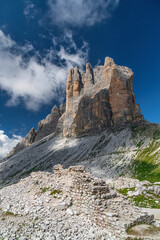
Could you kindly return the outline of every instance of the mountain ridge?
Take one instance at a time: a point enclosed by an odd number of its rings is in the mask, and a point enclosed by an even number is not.
[[[50,114],[39,123],[36,132],[33,127],[25,138],[15,147],[10,155],[0,160],[0,220],[1,226],[0,235],[3,239],[5,235],[19,237],[24,236],[30,239],[35,235],[39,239],[57,239],[61,232],[61,239],[70,239],[70,236],[74,239],[95,239],[106,239],[110,240],[133,239],[143,236],[144,240],[159,239],[160,233],[159,211],[154,219],[152,208],[160,210],[160,161],[160,125],[145,121],[139,107],[136,103],[132,85],[133,73],[128,68],[115,65],[112,59],[107,58],[104,66],[99,67],[99,81],[96,78],[90,64],[86,64],[86,74],[80,73],[77,67],[69,72],[67,83],[67,93],[66,110],[64,104],[59,108],[55,105]],[[93,232],[88,234],[90,227]],[[100,84],[101,80],[105,82]],[[72,228],[72,234],[69,233]]]
[[[69,70],[66,87],[66,104],[61,104],[60,109],[55,105],[50,113],[45,120],[41,120],[38,125],[38,129],[35,131],[33,127],[25,138],[13,149],[10,155],[12,155],[33,143],[54,132],[56,136],[61,132],[65,136],[69,137],[73,136],[77,137],[89,135],[111,128],[118,127],[124,125],[145,122],[145,121],[138,104],[136,104],[135,97],[133,90],[133,74],[132,70],[126,67],[115,65],[113,58],[106,57],[103,66],[99,66],[94,70],[89,62],[86,65],[86,73],[82,73],[77,67]]]

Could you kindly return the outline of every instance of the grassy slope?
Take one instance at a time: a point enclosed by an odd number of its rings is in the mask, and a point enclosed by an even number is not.
[[[160,126],[156,124],[147,124],[145,125],[132,127],[132,135],[134,140],[137,141],[136,143],[137,149],[138,147],[137,153],[135,158],[130,165],[129,168],[132,174],[132,177],[138,178],[140,180],[147,180],[151,182],[159,182],[160,180]],[[145,141],[147,138],[151,140],[150,141],[145,147]]]

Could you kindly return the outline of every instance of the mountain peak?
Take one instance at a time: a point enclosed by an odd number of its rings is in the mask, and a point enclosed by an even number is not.
[[[105,59],[104,66],[106,67],[114,65],[115,63],[113,59],[109,57],[106,57]]]
[[[133,74],[132,70],[127,67],[121,66],[116,65],[113,59],[106,56],[104,66],[99,67],[94,71],[90,63],[86,63],[86,74],[82,73],[78,70],[72,72],[72,75],[69,73],[67,81],[66,98],[66,111],[63,124],[63,136],[79,136],[83,135],[92,134],[98,131],[101,131],[107,128],[119,125],[131,124],[143,121],[144,119],[139,107],[136,103],[134,94],[133,89]],[[74,83],[73,79],[76,80]]]
[[[113,59],[109,57],[105,58],[104,66],[99,66],[94,70],[90,63],[86,63],[86,73],[82,73],[77,66],[73,69],[70,69],[68,74],[66,88],[66,104],[62,104],[59,109],[56,104],[52,109],[51,113],[43,120],[39,121],[37,132],[33,128],[27,135],[17,146],[14,150],[14,153],[35,142],[54,132],[56,136],[60,133],[67,137],[74,136],[78,137],[96,133],[108,129],[119,126],[138,123],[144,121],[144,119],[138,104],[136,104],[135,97],[133,90],[133,71],[127,67],[116,65]]]

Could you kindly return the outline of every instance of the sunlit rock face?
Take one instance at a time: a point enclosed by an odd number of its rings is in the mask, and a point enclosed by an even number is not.
[[[38,130],[37,128],[36,132],[34,128],[31,129],[24,139],[17,144],[10,153],[9,155],[12,155],[20,151],[26,147],[30,145],[34,142],[36,142],[53,133],[56,131],[58,121],[65,111],[65,104],[61,104],[59,108],[55,105],[52,109],[50,114],[44,119],[39,122],[38,125]]]
[[[58,121],[61,116],[61,113],[58,107],[55,105],[52,109],[51,113],[43,120],[40,121],[38,125],[38,131],[37,129],[36,134],[35,141],[39,141],[40,140],[46,136],[54,132],[56,128]]]
[[[82,73],[77,67],[69,70],[66,87],[66,104],[62,104],[59,108],[55,105],[49,115],[43,120],[39,122],[37,130],[32,129],[27,135],[13,150],[10,154],[13,154],[21,150],[27,146],[42,139],[52,133],[56,136],[61,133],[66,137],[74,136],[76,137],[85,136],[89,134],[93,134],[115,126],[121,126],[127,124],[132,124],[145,121],[142,115],[138,104],[136,104],[135,97],[133,90],[133,71],[127,67],[115,65],[113,58],[106,57],[103,66],[99,66],[94,70],[89,62],[86,65],[86,72]]]
[[[63,126],[63,136],[80,136],[97,132],[106,129],[107,127],[121,125],[128,123],[135,123],[143,121],[144,119],[139,107],[135,101],[135,96],[133,92],[133,74],[132,70],[128,68],[123,66],[119,66],[115,64],[113,58],[106,57],[105,59],[104,66],[98,66],[94,71],[90,63],[86,63],[86,74],[80,72],[77,67],[74,69],[70,69],[67,80],[66,99],[66,112],[64,117]]]
[[[26,136],[26,137],[19,142],[12,150],[9,154],[10,155],[12,155],[22,150],[26,147],[30,145],[35,141],[36,133],[33,127]]]

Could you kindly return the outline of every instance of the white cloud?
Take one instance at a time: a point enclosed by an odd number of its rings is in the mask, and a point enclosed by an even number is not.
[[[23,100],[27,109],[37,111],[42,104],[48,104],[53,99],[62,100],[65,92],[65,88],[68,71],[73,65],[77,65],[82,68],[87,60],[88,52],[88,47],[86,43],[83,44],[82,48],[77,50],[76,44],[75,47],[76,51],[72,54],[67,51],[61,46],[59,51],[52,49],[48,50],[47,54],[41,61],[37,58],[36,53],[33,57],[28,57],[28,60],[26,61],[23,56],[26,53],[33,50],[33,46],[28,43],[23,46],[18,46],[15,41],[13,41],[9,35],[7,37],[0,29],[0,88],[6,91],[10,97],[7,103],[8,106],[18,105],[22,99]],[[53,64],[53,59],[58,58],[59,65]],[[72,45],[75,44],[72,38]],[[70,40],[71,42],[71,37],[69,34]]]
[[[29,19],[34,19],[39,13],[40,15],[40,10],[36,8],[35,4],[31,3],[33,2],[29,0],[26,0],[25,5],[26,5],[24,9],[24,13],[25,17]]]
[[[11,38],[8,34],[8,36],[3,33],[4,32],[0,30],[0,46],[1,50],[6,50],[4,49],[12,47],[16,44],[15,43]]]
[[[79,26],[85,26],[83,25],[91,26],[102,21],[107,18],[110,17],[112,11],[118,6],[119,2],[119,0],[71,0],[48,0],[48,4],[50,9],[50,16],[52,20],[53,24],[56,24],[60,26],[60,24],[64,25]]]
[[[14,146],[16,146],[19,141],[23,139],[22,138],[21,136],[16,136],[18,135],[13,134],[12,138],[10,138],[6,135],[5,135],[3,130],[0,130],[0,158],[4,157],[5,156],[12,150]]]

